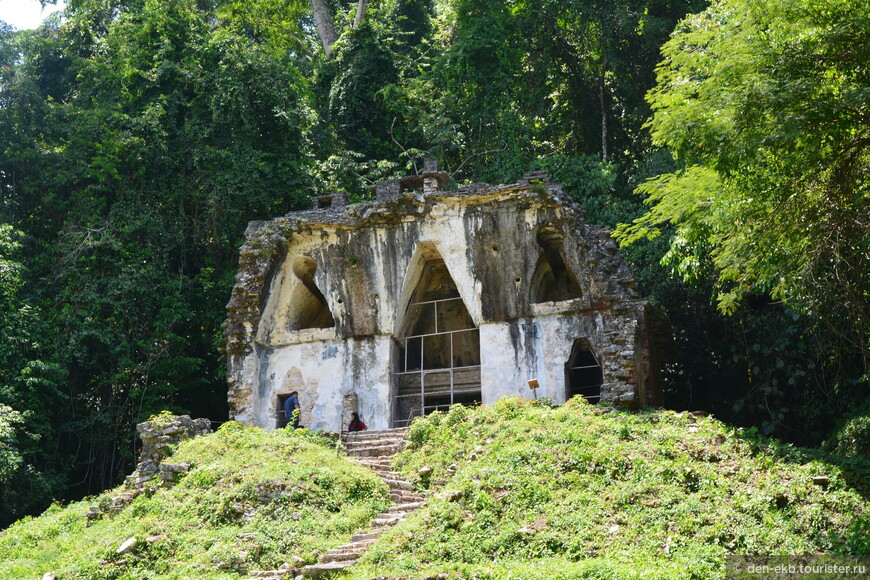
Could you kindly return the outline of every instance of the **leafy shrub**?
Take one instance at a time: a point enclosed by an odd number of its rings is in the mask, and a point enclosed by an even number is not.
[[[847,420],[843,426],[826,442],[825,448],[837,454],[845,456],[870,458],[870,411]]]

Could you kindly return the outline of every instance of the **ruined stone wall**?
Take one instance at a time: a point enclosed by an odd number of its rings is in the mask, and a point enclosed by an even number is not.
[[[190,466],[185,463],[171,463],[164,460],[171,454],[174,446],[185,440],[212,432],[210,420],[204,418],[192,419],[188,415],[176,416],[161,415],[152,420],[137,424],[137,431],[142,442],[142,447],[137,465],[133,473],[125,478],[125,490],[116,496],[104,498],[100,504],[89,506],[86,516],[90,520],[101,519],[105,514],[113,515],[124,509],[139,495],[146,492],[146,484],[157,478],[163,487],[171,487],[176,484],[178,479],[188,472]]]
[[[164,421],[159,416],[157,420],[144,422],[137,424],[137,429],[142,445],[138,463],[133,474],[126,478],[127,485],[133,487],[140,486],[149,481],[160,472],[163,461],[169,454],[172,447],[185,440],[212,432],[210,420],[204,418],[194,419],[187,415],[169,417]],[[162,471],[172,472],[171,468]]]
[[[254,424],[270,428],[276,426],[277,397],[298,390],[301,407],[300,425],[323,430],[338,431],[348,423],[343,416],[342,400],[354,393],[357,399],[357,410],[372,429],[389,428],[391,374],[389,364],[392,344],[388,337],[370,337],[357,339],[321,341],[291,345],[280,348],[262,348],[257,361],[260,371],[255,407]]]

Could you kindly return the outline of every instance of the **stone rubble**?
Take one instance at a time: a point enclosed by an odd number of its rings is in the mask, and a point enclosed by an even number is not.
[[[127,476],[125,483],[126,491],[112,498],[107,505],[89,506],[86,516],[91,521],[106,515],[114,515],[129,505],[136,497],[145,492],[145,484],[158,477],[165,488],[171,487],[189,470],[190,465],[185,463],[175,464],[162,461],[170,454],[170,448],[187,439],[212,432],[210,419],[192,419],[186,415],[172,417],[169,421],[161,419],[139,423],[136,428],[142,443],[142,449],[137,466],[132,475]]]

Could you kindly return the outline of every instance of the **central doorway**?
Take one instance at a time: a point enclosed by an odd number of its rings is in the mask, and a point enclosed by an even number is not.
[[[448,410],[451,405],[458,403],[468,405],[481,403],[480,358],[480,343],[479,330],[473,321],[443,260],[439,257],[425,261],[422,274],[407,309],[404,321],[396,338],[394,373],[396,385],[393,424],[397,427],[407,426],[415,416],[422,416],[437,410]]]

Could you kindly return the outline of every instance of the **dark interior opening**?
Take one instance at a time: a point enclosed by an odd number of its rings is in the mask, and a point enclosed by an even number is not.
[[[276,426],[278,428],[285,428],[288,420],[284,410],[284,405],[290,394],[285,395],[277,395],[277,400],[276,419],[277,417]]]
[[[335,326],[334,318],[323,294],[315,283],[314,278],[317,268],[317,262],[308,256],[301,256],[293,262],[293,272],[300,282],[293,291],[290,300],[291,311],[288,322],[288,331],[294,331],[317,328],[330,328]]]
[[[597,403],[600,399],[603,380],[603,373],[599,362],[592,351],[587,339],[577,339],[573,345],[572,352],[566,367],[566,399],[579,395],[593,403]]]

